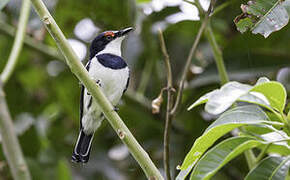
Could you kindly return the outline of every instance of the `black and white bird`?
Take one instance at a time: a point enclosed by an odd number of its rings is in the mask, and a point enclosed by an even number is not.
[[[119,31],[107,31],[100,34],[92,41],[90,48],[90,59],[87,64],[86,68],[91,78],[96,81],[112,104],[114,106],[116,106],[127,88],[129,83],[129,69],[126,63],[121,56],[121,45],[123,40],[128,33],[134,29],[130,28],[127,28]],[[80,132],[73,152],[72,159],[73,162],[80,162],[84,163],[88,162],[91,149],[92,140],[95,132],[100,126],[104,117],[98,104],[83,85],[81,89],[80,108]]]

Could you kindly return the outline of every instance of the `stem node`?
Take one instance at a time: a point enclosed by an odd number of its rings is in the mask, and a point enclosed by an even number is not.
[[[43,21],[45,25],[50,25],[51,23],[48,16],[46,16],[41,20]]]

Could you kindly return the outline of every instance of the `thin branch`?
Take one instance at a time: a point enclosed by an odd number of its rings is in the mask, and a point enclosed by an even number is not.
[[[194,55],[197,48],[197,46],[206,27],[209,20],[209,16],[212,10],[215,3],[215,0],[211,0],[209,8],[207,12],[200,28],[194,42],[192,47],[189,53],[184,69],[182,73],[182,76],[179,83],[178,91],[176,100],[174,106],[171,111],[170,114],[173,115],[175,114],[180,103],[184,86],[184,83],[186,79],[186,76],[189,70],[193,56]]]
[[[172,116],[170,115],[170,111],[172,107],[172,94],[171,94],[173,86],[172,85],[172,73],[170,61],[167,51],[164,39],[163,34],[161,30],[159,30],[159,35],[160,43],[163,55],[164,55],[164,60],[166,65],[167,73],[167,98],[166,117],[164,135],[164,150],[163,155],[164,167],[166,175],[166,179],[169,180],[171,180],[170,169],[169,147],[170,139],[171,124]]]
[[[57,49],[53,47],[42,43],[43,42],[38,41],[31,37],[27,35],[25,35],[24,40],[24,44],[38,51],[39,52],[49,56],[58,60],[60,60],[64,61],[64,57],[61,55]],[[2,21],[0,21],[0,31],[12,37],[14,37],[16,33],[16,31],[14,27]]]
[[[225,9],[223,8],[225,8],[232,4],[236,2],[237,1],[232,0],[228,0],[230,1],[227,1],[216,7],[214,12],[213,12],[212,16],[214,16],[223,10]]]
[[[187,0],[183,0],[183,1],[193,5],[198,9],[199,15],[200,16],[204,13],[203,9],[200,3],[199,4],[199,0],[191,1]]]
[[[18,140],[15,132],[13,122],[10,115],[5,98],[4,92],[3,91],[1,83],[0,86],[0,129],[2,140],[2,145],[4,154],[7,159],[14,180],[31,180],[31,177],[27,166]]]
[[[10,77],[14,69],[18,59],[18,57],[23,45],[23,42],[26,31],[26,27],[29,16],[30,8],[30,4],[29,0],[22,1],[22,3],[23,3],[21,8],[20,17],[17,30],[16,37],[15,37],[12,49],[8,59],[8,61],[2,73],[1,74],[0,79],[4,85]]]
[[[100,88],[90,77],[88,73],[69,44],[64,35],[47,9],[44,4],[41,0],[31,0],[32,3],[41,20],[42,20],[46,27],[49,32],[54,39],[65,58],[67,63],[71,70],[76,76],[84,85],[88,90],[93,97],[98,103],[102,110],[106,118],[109,122],[118,135],[119,137],[128,148],[130,152],[141,167],[149,180],[163,180],[163,178],[158,170],[154,164],[151,160],[149,156],[140,145],[131,133],[114,109],[112,105],[104,94]]]

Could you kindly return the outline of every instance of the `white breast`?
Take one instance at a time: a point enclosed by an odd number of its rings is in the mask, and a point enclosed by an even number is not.
[[[101,64],[100,64],[96,58],[97,57],[94,57],[91,62],[89,72],[90,75],[95,81],[100,80],[102,89],[105,94],[109,99],[113,105],[117,105],[121,97],[126,86],[129,75],[129,71],[128,67],[126,67],[122,69],[117,69],[117,70],[105,67]]]

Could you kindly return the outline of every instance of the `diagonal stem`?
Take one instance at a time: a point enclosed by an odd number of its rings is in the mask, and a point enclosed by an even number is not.
[[[0,79],[4,85],[10,77],[15,68],[18,58],[18,57],[23,46],[23,41],[25,36],[26,30],[26,26],[28,21],[30,9],[30,1],[28,0],[23,0],[20,14],[20,17],[17,30],[12,49],[10,54],[6,65],[2,73],[1,74]]]
[[[209,23],[206,29],[205,34],[209,42],[212,49],[215,61],[217,66],[218,72],[220,78],[221,84],[222,85],[228,82],[229,82],[229,80],[225,65],[224,66],[224,62],[222,52],[219,47],[214,36],[212,29]]]
[[[146,152],[137,141],[119,116],[114,110],[112,105],[99,87],[95,83],[90,77],[88,73],[69,44],[64,35],[47,9],[44,4],[41,0],[31,0],[32,3],[41,20],[42,20],[50,34],[54,39],[65,58],[67,63],[71,70],[76,76],[83,84],[98,103],[102,110],[105,116],[122,141],[128,148],[130,152],[141,167],[149,180],[163,180],[163,178],[158,170]]]
[[[184,83],[186,79],[186,76],[189,70],[193,56],[195,53],[200,40],[203,33],[206,28],[207,24],[209,20],[209,16],[214,6],[215,2],[215,0],[211,0],[209,8],[207,12],[200,28],[190,51],[183,71],[182,74],[179,84],[176,100],[174,105],[170,113],[172,115],[174,115],[176,112],[181,100],[182,94],[184,87]]]
[[[30,174],[24,158],[23,155],[20,145],[15,132],[13,122],[10,115],[7,105],[4,92],[3,91],[1,83],[0,86],[0,131],[2,139],[2,145],[4,154],[7,159],[14,180],[31,180]]]

